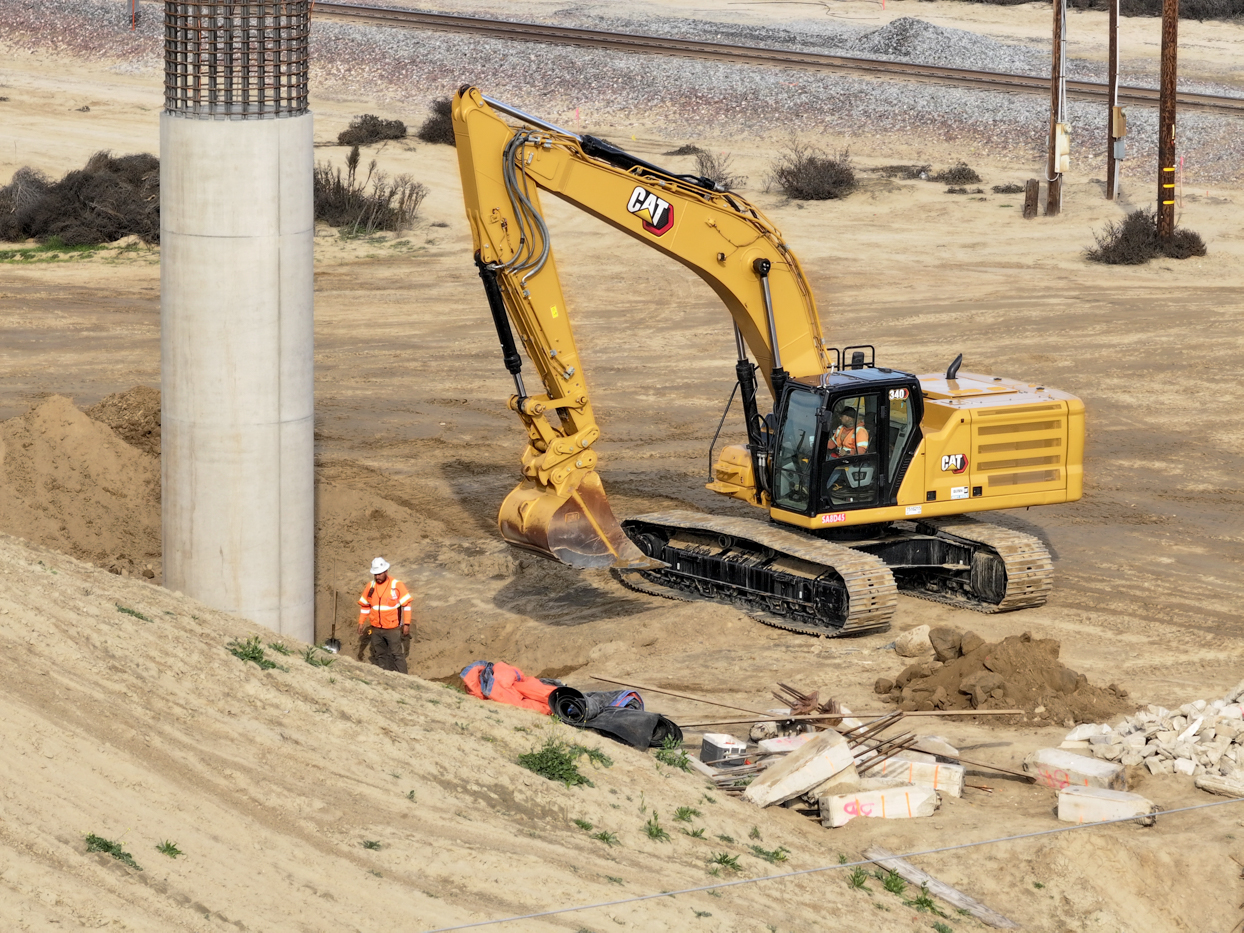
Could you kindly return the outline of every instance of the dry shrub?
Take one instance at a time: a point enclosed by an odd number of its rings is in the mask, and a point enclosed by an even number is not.
[[[927,179],[931,172],[931,166],[927,164],[922,165],[908,164],[897,164],[878,167],[870,170],[887,178],[899,178],[905,180]]]
[[[437,144],[456,145],[452,122],[452,101],[448,97],[435,100],[431,102],[432,114],[423,123],[417,133],[418,138],[426,143]]]
[[[407,132],[405,124],[399,120],[385,120],[373,114],[364,114],[353,119],[346,130],[339,133],[337,143],[343,146],[360,146],[388,140],[406,138]]]
[[[58,237],[65,246],[99,245],[134,234],[151,244],[159,243],[159,159],[147,153],[115,157],[107,150],[93,154],[83,169],[71,171],[54,184],[43,173],[25,166],[18,170],[8,185],[0,190],[0,238],[12,241]]]
[[[931,176],[934,181],[950,185],[962,185],[979,183],[981,179],[978,173],[961,160],[950,168]]]
[[[366,178],[358,181],[357,172],[360,159],[359,150],[355,145],[347,158],[347,171],[344,177],[340,168],[335,169],[325,164],[318,164],[314,171],[314,201],[315,219],[353,234],[369,234],[379,230],[398,231],[412,224],[429,189],[406,174],[389,179],[385,172],[378,171],[376,160],[370,162]]]
[[[984,194],[984,190],[978,187],[970,190],[968,188],[961,186],[951,186],[946,189],[945,193],[950,194],[960,194],[964,195],[971,194]]]
[[[1101,233],[1095,235],[1096,245],[1085,250],[1087,260],[1109,264],[1139,265],[1161,255],[1177,260],[1206,255],[1207,249],[1201,237],[1196,232],[1176,227],[1169,241],[1162,242],[1157,235],[1155,213],[1149,209],[1138,209],[1128,214],[1123,220],[1108,223]]]
[[[991,188],[992,192],[996,194],[1016,194],[1025,192],[1025,186],[1017,184],[1006,184],[1004,185],[996,185]]]
[[[694,156],[698,155],[704,151],[699,147],[693,144],[685,144],[676,149],[662,153],[666,156]]]
[[[699,175],[710,180],[717,186],[718,190],[729,191],[742,186],[747,180],[746,176],[733,173],[731,164],[732,156],[725,153],[715,156],[709,152],[702,150],[696,153],[696,170]]]
[[[769,187],[777,186],[790,198],[800,200],[820,200],[843,199],[858,186],[847,150],[834,157],[829,157],[822,150],[797,140],[792,140],[772,165]]]

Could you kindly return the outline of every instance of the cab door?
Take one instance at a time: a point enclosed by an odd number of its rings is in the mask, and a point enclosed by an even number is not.
[[[818,452],[817,434],[823,397],[815,391],[798,387],[788,392],[786,399],[786,409],[781,422],[781,431],[776,443],[773,470],[773,504],[778,508],[809,515],[814,502],[814,473]]]
[[[882,407],[883,392],[870,392],[836,397],[822,419],[822,443],[820,453],[819,486],[820,511],[838,511],[877,506],[880,502],[884,470],[885,437],[888,427],[888,412]]]

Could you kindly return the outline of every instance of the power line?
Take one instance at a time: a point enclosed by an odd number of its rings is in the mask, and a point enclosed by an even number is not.
[[[423,933],[445,933],[592,909],[620,906],[655,899],[745,885],[873,864],[873,859],[818,867],[749,879],[743,879],[684,889],[545,911],[432,929]],[[898,856],[905,859],[960,850],[980,846],[1040,837],[1128,822],[1146,818],[1134,816],[1096,822],[1071,825],[1052,829],[911,852]],[[1157,815],[1164,816],[1244,802],[1244,798],[1233,798],[1204,804],[1162,811]]]

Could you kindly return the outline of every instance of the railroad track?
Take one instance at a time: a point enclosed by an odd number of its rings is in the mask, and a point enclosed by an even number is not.
[[[314,17],[374,25],[462,33],[502,39],[578,46],[643,54],[657,54],[723,62],[845,74],[876,79],[905,81],[1002,92],[1050,95],[1050,80],[1046,78],[793,51],[732,45],[695,40],[617,33],[606,31],[331,2],[316,1],[312,5]],[[1179,110],[1244,116],[1244,98],[1182,92],[1177,96]],[[1106,99],[1107,85],[1090,82],[1067,81],[1068,98],[1101,102]],[[1119,87],[1119,104],[1157,107],[1159,95],[1157,89]]]

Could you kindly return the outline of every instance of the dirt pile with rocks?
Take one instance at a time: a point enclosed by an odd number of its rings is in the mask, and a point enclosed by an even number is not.
[[[65,397],[51,395],[23,415],[0,423],[0,531],[21,537],[124,575],[142,576],[158,582],[161,577],[160,465],[158,457],[130,445],[106,424],[90,418]]]
[[[1086,677],[1059,662],[1060,644],[1057,640],[1033,638],[1028,632],[989,644],[972,632],[960,632],[951,628],[936,628],[929,632],[930,656],[912,662],[895,679],[879,678],[873,689],[907,711],[928,710],[1007,709],[1020,708],[1042,720],[1087,722],[1104,720],[1130,709],[1126,690],[1113,684],[1105,688],[1091,685]]]
[[[121,439],[132,446],[159,458],[161,450],[161,395],[159,389],[138,385],[126,391],[109,395],[93,406],[83,411],[87,416],[112,428]]]

